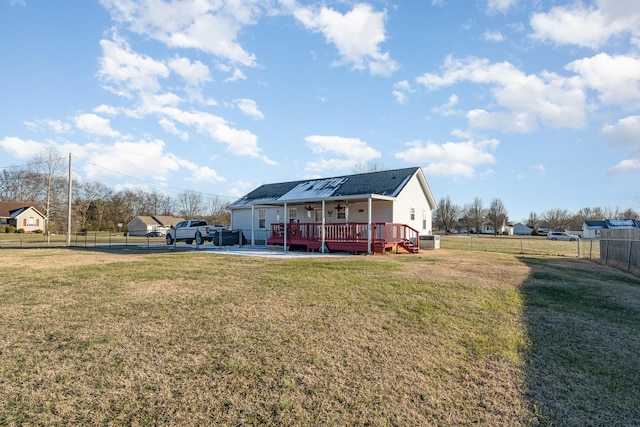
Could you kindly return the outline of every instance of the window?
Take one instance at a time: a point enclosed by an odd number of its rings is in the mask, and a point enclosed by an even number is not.
[[[316,209],[315,212],[315,222],[322,222],[322,210],[320,209]]]
[[[427,212],[426,210],[422,210],[422,228],[425,229],[427,228]]]
[[[266,210],[264,209],[258,209],[258,226],[261,230],[262,229],[266,228]]]
[[[410,220],[415,220],[415,208],[411,207],[410,210]]]
[[[27,225],[30,226],[34,226],[36,225],[35,218],[36,217],[28,217],[28,221]]]
[[[289,221],[295,221],[297,218],[297,208],[289,208]]]

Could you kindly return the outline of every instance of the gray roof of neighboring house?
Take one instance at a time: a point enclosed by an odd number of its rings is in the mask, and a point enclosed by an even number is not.
[[[297,202],[327,199],[351,198],[359,196],[377,195],[392,197],[396,197],[408,182],[420,169],[418,166],[409,168],[381,171],[326,178],[304,180],[262,185],[231,204],[229,208],[246,207],[255,204],[267,204],[277,202]],[[435,206],[432,196],[427,186],[428,200]]]

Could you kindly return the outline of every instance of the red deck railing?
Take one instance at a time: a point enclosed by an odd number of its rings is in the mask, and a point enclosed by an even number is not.
[[[369,224],[357,222],[341,223],[326,223],[323,228],[322,223],[301,223],[293,222],[287,224],[286,230],[287,236],[287,245],[298,245],[305,246],[309,250],[315,250],[320,248],[323,240],[322,232],[324,228],[324,242],[332,250],[350,250],[358,252],[366,252],[368,248],[368,236]],[[419,234],[417,230],[405,224],[391,223],[371,223],[371,235],[372,251],[379,252],[407,243],[419,247]],[[271,234],[267,241],[268,244],[285,245],[285,223],[272,223],[271,228]]]

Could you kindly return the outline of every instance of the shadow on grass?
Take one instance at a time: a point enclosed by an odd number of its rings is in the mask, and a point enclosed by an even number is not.
[[[526,367],[529,394],[528,398],[541,425],[568,426],[640,425],[640,279],[586,260],[557,258],[519,257],[532,270],[522,289],[525,305],[524,315],[530,344]]]

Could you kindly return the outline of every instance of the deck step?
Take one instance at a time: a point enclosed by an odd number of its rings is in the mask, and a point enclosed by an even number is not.
[[[419,247],[415,245],[410,241],[407,240],[400,243],[399,245],[406,250],[411,253],[415,254],[420,252],[420,251]]]

